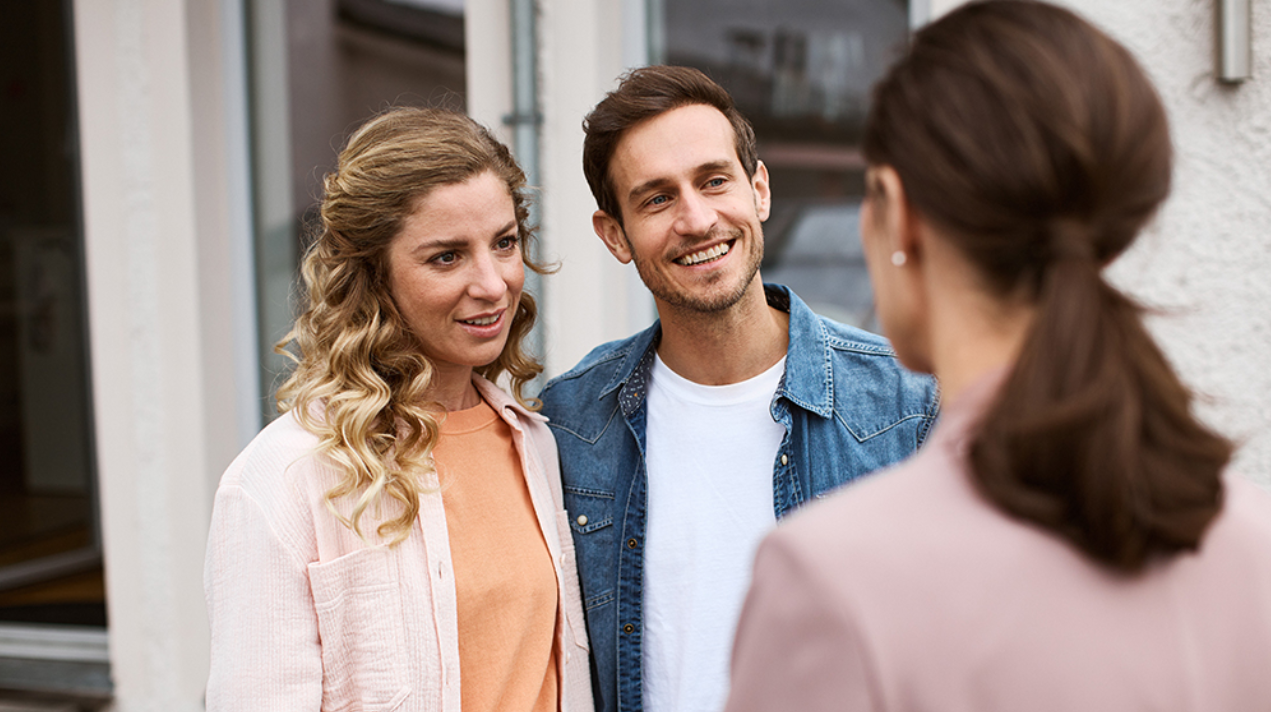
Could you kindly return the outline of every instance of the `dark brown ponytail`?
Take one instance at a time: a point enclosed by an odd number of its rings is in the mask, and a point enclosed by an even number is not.
[[[1137,571],[1155,555],[1195,549],[1222,503],[1221,471],[1231,456],[1232,444],[1197,421],[1190,411],[1190,396],[1144,327],[1139,306],[1104,280],[1101,269],[1125,250],[1168,194],[1172,153],[1165,110],[1141,68],[1124,48],[1071,12],[1039,2],[992,0],[965,5],[918,33],[908,53],[877,86],[864,141],[867,161],[895,168],[914,207],[942,229],[1002,298],[1024,298],[1036,306],[1036,317],[1017,362],[972,444],[969,463],[979,490],[1003,511],[1062,535],[1093,558],[1122,571]]]

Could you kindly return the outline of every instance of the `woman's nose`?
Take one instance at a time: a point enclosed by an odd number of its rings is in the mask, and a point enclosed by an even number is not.
[[[483,255],[474,260],[468,291],[472,297],[485,301],[499,301],[507,291],[508,286],[499,265],[491,255]]]

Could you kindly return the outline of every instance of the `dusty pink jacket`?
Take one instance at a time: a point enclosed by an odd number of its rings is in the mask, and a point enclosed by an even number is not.
[[[444,509],[440,494],[424,494],[414,532],[395,548],[367,545],[330,513],[324,495],[341,477],[331,461],[312,455],[318,440],[289,414],[269,425],[228,468],[217,491],[205,571],[205,588],[212,631],[211,666],[207,692],[208,711],[461,712],[456,597]],[[560,603],[556,628],[562,712],[592,711],[587,642],[573,547],[560,490],[556,446],[543,417],[520,408],[507,394],[483,379],[474,378],[482,395],[511,427],[538,519],[556,566]]]
[[[930,440],[914,458],[790,517],[762,544],[734,646],[731,694],[726,711],[945,712],[1266,712],[1271,709],[1271,498],[1245,481],[1228,480],[1224,510],[1208,532],[1199,553],[1180,555],[1133,578],[1108,572],[1053,534],[1002,515],[974,490],[963,463],[970,428],[991,394],[982,384],[945,411]]]

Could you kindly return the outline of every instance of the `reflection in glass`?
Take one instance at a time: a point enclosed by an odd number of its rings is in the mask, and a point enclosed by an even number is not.
[[[250,3],[251,89],[253,148],[254,209],[262,375],[262,412],[267,422],[277,415],[273,395],[291,364],[272,349],[289,330],[294,318],[292,301],[298,293],[298,263],[307,245],[308,232],[316,223],[323,176],[334,169],[337,151],[352,130],[374,114],[394,105],[464,108],[464,20],[462,0],[288,0],[283,3]]]
[[[106,621],[93,472],[82,246],[77,188],[77,143],[70,65],[68,2],[12,3],[0,25],[0,151],[6,166],[0,173],[0,623],[27,622],[105,626]]]
[[[706,0],[650,0],[649,16],[661,25],[651,31],[653,61],[698,67],[726,88],[756,129],[760,156],[770,171],[773,189],[773,213],[765,227],[766,253],[762,269],[765,280],[789,285],[818,312],[844,322],[876,330],[870,289],[860,250],[856,215],[864,187],[864,162],[858,149],[871,88],[907,37],[907,3],[900,0]]]

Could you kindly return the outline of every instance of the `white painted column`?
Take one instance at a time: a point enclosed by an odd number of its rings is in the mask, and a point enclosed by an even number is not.
[[[225,32],[235,29],[216,0],[81,0],[74,5],[93,392],[109,619],[110,653],[117,709],[174,712],[201,709],[208,662],[208,635],[202,587],[202,568],[213,484],[239,446],[244,431],[239,397],[251,397],[237,381],[234,359],[246,337],[237,291],[242,288],[244,225],[242,145],[235,145],[226,80]]]
[[[597,209],[582,173],[583,116],[616,84],[616,78],[635,54],[629,37],[643,38],[642,28],[624,28],[624,15],[630,21],[632,7],[624,7],[623,0],[539,0],[540,107],[543,117],[540,151],[542,225],[540,232],[544,258],[559,263],[560,271],[544,278],[541,320],[545,330],[547,375],[563,373],[599,343],[629,335],[653,322],[653,304],[633,267],[621,265],[611,256],[591,229],[591,214]],[[507,0],[470,0],[466,3],[468,110],[474,118],[500,130],[502,138],[511,139],[501,121],[511,110],[511,68]]]
[[[619,0],[543,0],[540,4],[541,81],[544,122],[542,141],[542,171],[545,194],[543,215],[546,253],[560,260],[561,272],[545,281],[547,301],[547,363],[550,374],[566,371],[597,344],[627,336],[651,322],[652,299],[640,300],[646,294],[633,267],[619,263],[594,234],[590,217],[597,207],[582,172],[583,118],[616,84],[616,78],[623,70],[623,9]]]
[[[511,114],[513,105],[510,0],[465,0],[464,4],[466,107],[468,115],[492,130],[499,139],[511,148],[514,135],[503,119]]]
[[[967,0],[909,0],[910,23],[911,29],[916,29],[929,22],[940,17],[960,5],[964,4]]]

